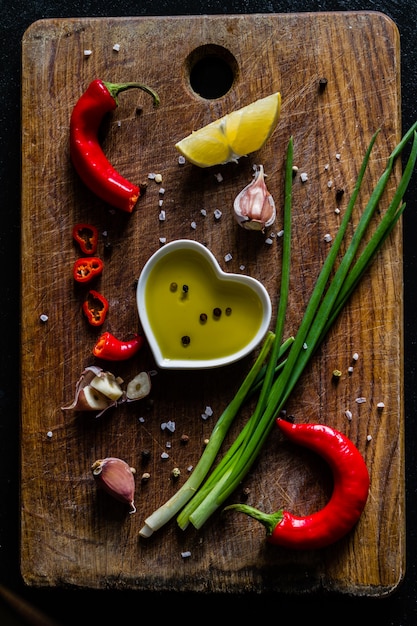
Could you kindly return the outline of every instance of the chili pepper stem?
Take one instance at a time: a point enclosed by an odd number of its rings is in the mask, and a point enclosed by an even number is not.
[[[134,82],[120,83],[114,83],[103,81],[103,83],[117,104],[118,104],[117,96],[122,92],[133,88],[137,88],[142,90],[152,96],[154,103],[154,107],[159,106],[160,100],[158,94],[151,88],[141,83]]]
[[[283,509],[279,509],[279,510],[273,513],[269,514],[265,513],[254,507],[241,503],[239,504],[234,504],[226,506],[223,511],[233,510],[244,513],[247,515],[260,522],[266,527],[267,535],[271,535],[278,524],[282,521],[283,517]]]

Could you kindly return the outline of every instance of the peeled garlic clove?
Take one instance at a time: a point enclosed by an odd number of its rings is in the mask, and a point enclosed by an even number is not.
[[[116,405],[118,401],[110,398],[104,394],[98,389],[92,386],[92,382],[97,378],[103,375],[103,369],[97,366],[88,366],[82,373],[76,385],[74,400],[68,405],[61,407],[62,410],[89,411],[100,411],[95,417],[99,417],[108,409]]]
[[[134,502],[135,480],[134,478],[135,470],[129,466],[126,462],[121,459],[114,457],[107,457],[107,458],[96,460],[91,467],[93,475],[97,482],[106,492],[117,500],[126,503],[130,506],[130,513],[135,513],[136,509]]]
[[[112,403],[109,398],[104,395],[99,391],[90,385],[88,385],[81,390],[78,399],[77,406],[77,410],[82,410],[101,411],[109,407]]]
[[[276,216],[276,210],[275,203],[273,198],[267,189],[265,182],[265,177],[263,165],[260,165],[256,171],[253,180],[239,193],[234,202],[234,214],[237,221],[243,228],[252,230],[263,231],[274,223]]]
[[[123,391],[120,386],[118,381],[114,375],[110,372],[100,371],[91,381],[89,385],[105,396],[110,399],[114,401],[119,400],[123,394]]]
[[[150,393],[151,387],[151,380],[149,374],[144,371],[137,375],[128,383],[126,391],[126,398],[128,402],[141,399],[145,397]]]

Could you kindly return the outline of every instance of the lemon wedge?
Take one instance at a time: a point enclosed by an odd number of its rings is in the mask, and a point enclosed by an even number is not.
[[[178,151],[191,163],[200,167],[208,167],[227,163],[233,161],[237,161],[241,156],[245,156],[260,149],[271,135],[277,125],[280,113],[281,103],[281,94],[277,92],[266,97],[257,100],[212,122],[187,136],[174,145]]]

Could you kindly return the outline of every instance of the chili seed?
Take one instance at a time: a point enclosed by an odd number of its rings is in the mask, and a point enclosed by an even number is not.
[[[203,324],[204,323],[207,321],[207,314],[203,313],[201,313],[200,316],[200,320]]]
[[[183,293],[188,293],[189,289],[188,285],[184,284],[182,288]]]
[[[190,343],[190,337],[188,336],[183,336],[181,339],[181,341],[184,346],[188,346]]]
[[[218,318],[221,317],[222,312],[220,308],[218,307],[217,307],[213,309],[213,315]]]
[[[176,291],[178,286],[176,282],[172,282],[170,285],[170,290],[171,292],[175,292]]]
[[[226,315],[229,315],[227,316],[231,315],[232,311],[231,307],[227,307],[225,311]]]

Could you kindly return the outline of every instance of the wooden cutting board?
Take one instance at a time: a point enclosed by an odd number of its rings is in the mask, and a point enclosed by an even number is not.
[[[400,136],[400,58],[398,29],[385,15],[372,12],[78,19],[54,19],[35,22],[24,35],[22,50],[22,225],[21,570],[27,585],[216,592],[269,591],[310,592],[319,589],[359,595],[387,595],[402,581],[405,564],[404,457],[402,333],[402,229],[397,227],[298,384],[286,408],[297,420],[333,425],[352,439],[364,456],[371,475],[370,497],[360,522],[349,536],[326,550],[296,553],[266,545],[264,527],[243,515],[216,513],[201,530],[179,530],[174,520],[148,540],[138,539],[145,518],[175,492],[197,461],[215,423],[251,365],[254,355],[223,369],[195,372],[158,371],[152,378],[152,394],[146,399],[99,417],[60,410],[73,396],[76,382],[84,367],[95,362],[91,350],[100,332],[90,329],[81,312],[82,292],[73,285],[72,266],[80,254],[70,235],[75,222],[96,224],[100,233],[98,253],[107,265],[97,288],[109,299],[110,311],[104,328],[123,338],[140,327],[135,302],[135,285],[143,265],[164,239],[191,238],[207,244],[225,271],[244,272],[261,280],[269,291],[275,311],[280,280],[284,157],[290,135],[294,137],[294,162],[309,179],[293,178],[293,258],[286,335],[294,335],[329,246],[323,236],[336,233],[372,134],[381,128],[354,218],[355,222]],[[156,111],[147,95],[135,90],[121,94],[119,108],[104,122],[102,135],[104,152],[126,177],[141,183],[151,173],[162,173],[162,185],[150,181],[132,216],[110,208],[83,187],[69,160],[69,122],[72,108],[91,80],[98,77],[112,82],[141,81],[157,90],[162,103]],[[322,507],[330,494],[329,472],[319,459],[285,443],[273,429],[257,463],[230,501],[239,501],[247,488],[247,502],[269,513],[284,505],[300,515]],[[261,151],[228,166],[203,170],[187,164],[180,167],[174,144],[190,132],[232,110],[278,90],[282,93],[282,113],[275,133]],[[251,180],[253,164],[263,163],[279,211],[271,233],[246,232],[235,223],[232,211],[233,198]],[[106,456],[119,456],[137,469],[136,514],[129,515],[124,506],[97,492],[90,469],[92,462]],[[209,64],[225,63],[234,80],[230,90],[219,98],[199,97],[190,85],[190,69],[195,60],[212,55]],[[139,371],[156,369],[147,346],[134,360],[107,368],[127,381]],[[253,407],[245,406],[229,436],[231,442]],[[390,196],[400,177],[399,164],[389,185]],[[167,434],[160,424],[175,420],[175,432]],[[151,450],[151,460],[143,467],[142,450]],[[331,377],[334,368],[343,372],[337,386]],[[175,465],[182,471],[177,483],[170,478]],[[205,421],[201,416],[209,405],[214,415]],[[146,483],[139,479],[145,470],[152,476]],[[179,443],[183,433],[190,437],[187,446]],[[166,220],[159,220],[161,197]]]

